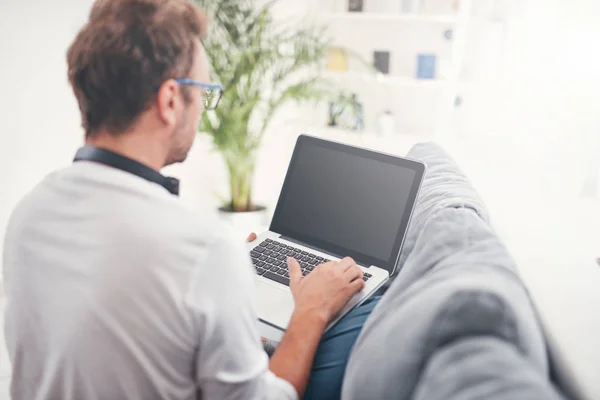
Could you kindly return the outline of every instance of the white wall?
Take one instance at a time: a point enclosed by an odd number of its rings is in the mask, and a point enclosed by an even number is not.
[[[66,49],[85,20],[92,0],[71,0],[59,2],[40,0],[23,1],[17,0],[0,0],[0,184],[0,255],[2,250],[3,234],[9,213],[19,199],[50,171],[68,164],[75,151],[82,141],[82,131],[79,126],[79,116],[76,104],[67,82],[66,63]]]
[[[592,165],[600,158],[597,142],[600,137],[600,54],[594,46],[600,39],[600,3],[593,0],[527,0],[511,0],[510,32],[507,64],[509,68],[506,84],[511,90],[504,111],[509,121],[507,125],[508,133],[512,135],[526,161],[535,168],[547,187],[557,196],[576,193],[591,174]]]

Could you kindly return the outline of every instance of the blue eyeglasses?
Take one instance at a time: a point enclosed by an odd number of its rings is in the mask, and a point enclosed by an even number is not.
[[[224,90],[222,86],[218,84],[212,84],[204,83],[190,79],[186,78],[179,78],[174,80],[181,85],[187,85],[198,86],[205,89],[203,101],[203,105],[205,110],[213,110],[217,107],[222,96]]]

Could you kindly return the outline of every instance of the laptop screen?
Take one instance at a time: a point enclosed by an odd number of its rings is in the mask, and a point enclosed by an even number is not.
[[[309,137],[301,136],[294,152],[271,227],[272,231],[338,256],[351,256],[359,263],[384,267],[392,271],[401,246],[423,173],[423,164],[412,161]]]

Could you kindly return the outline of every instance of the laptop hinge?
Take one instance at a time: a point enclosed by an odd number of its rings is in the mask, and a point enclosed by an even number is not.
[[[304,242],[294,239],[284,235],[280,235],[280,238],[303,246],[308,247],[327,254],[340,259],[344,257],[344,256],[337,254],[336,254],[313,245],[308,244]],[[370,265],[367,265],[364,263],[359,262],[355,260],[357,264],[358,265],[365,268],[370,268]]]

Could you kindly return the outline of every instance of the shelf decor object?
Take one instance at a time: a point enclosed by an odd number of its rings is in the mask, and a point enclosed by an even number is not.
[[[389,137],[393,135],[395,131],[395,120],[394,116],[390,110],[386,110],[379,116],[378,120],[377,133],[381,136]]]
[[[327,126],[332,127],[336,127],[351,131],[360,132],[364,131],[364,107],[362,103],[358,98],[357,93],[352,93],[348,94],[340,91],[337,98],[329,102]]]
[[[328,50],[326,58],[326,70],[329,71],[340,72],[344,72],[348,71],[348,59],[346,54],[344,50],[340,48],[333,47]]]
[[[348,0],[348,11],[351,12],[362,12],[363,10],[363,0]]]
[[[454,33],[453,29],[448,29],[446,30],[445,30],[443,35],[446,40],[451,41],[453,39],[453,35]]]
[[[417,79],[435,79],[436,63],[436,56],[433,54],[419,54],[417,57]]]
[[[419,13],[421,9],[421,0],[395,0],[400,2],[401,8],[403,13]]]
[[[460,0],[453,0],[453,2],[452,4],[454,12],[456,12],[457,13],[460,9],[461,3],[460,5]]]
[[[352,93],[350,97],[350,111],[348,116],[348,120],[346,121],[348,129],[357,132],[362,132],[364,129],[364,108],[363,104],[359,101],[356,93]]]
[[[374,51],[374,60],[373,64],[376,69],[383,74],[389,74],[390,64],[390,55],[389,51]]]

